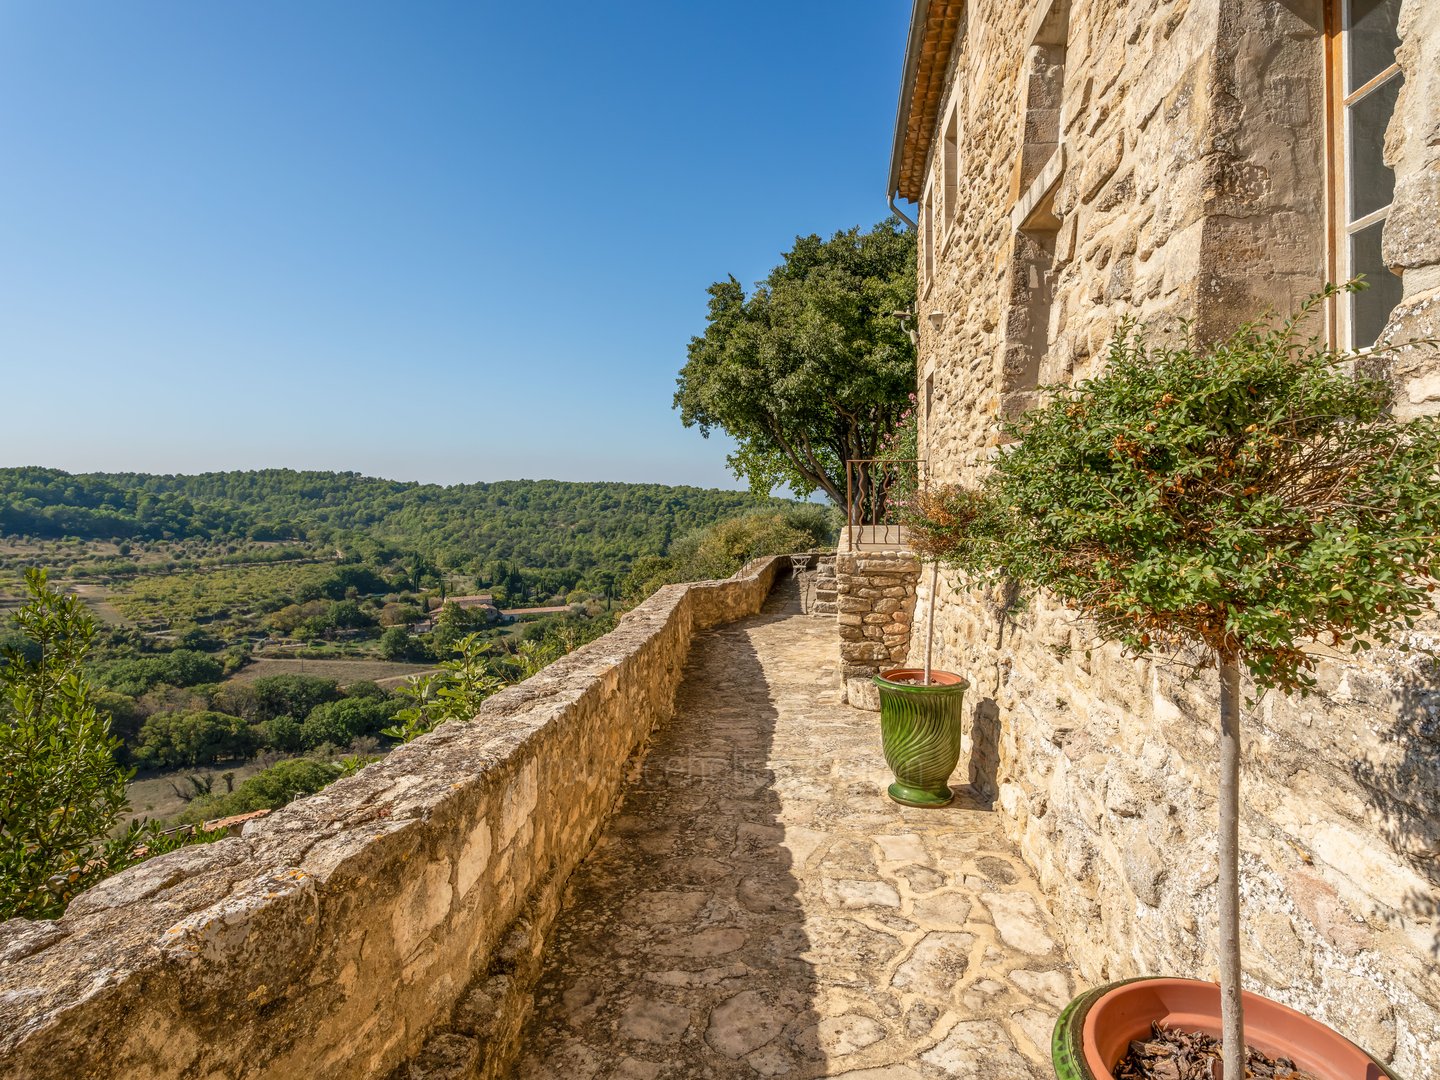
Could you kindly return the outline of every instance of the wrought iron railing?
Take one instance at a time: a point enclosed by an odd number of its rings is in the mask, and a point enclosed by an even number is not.
[[[918,492],[923,491],[928,480],[928,467],[925,459],[850,459],[846,463],[846,545],[853,550],[865,546],[897,547],[906,544],[902,512],[904,504]]]

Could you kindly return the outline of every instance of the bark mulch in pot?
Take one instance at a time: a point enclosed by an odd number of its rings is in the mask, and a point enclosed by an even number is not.
[[[1206,1034],[1164,1027],[1154,1022],[1151,1037],[1148,1041],[1132,1041],[1128,1053],[1113,1070],[1114,1080],[1223,1080],[1221,1040]],[[1244,1080],[1319,1080],[1311,1073],[1298,1068],[1286,1058],[1273,1059],[1247,1046],[1248,1055]]]

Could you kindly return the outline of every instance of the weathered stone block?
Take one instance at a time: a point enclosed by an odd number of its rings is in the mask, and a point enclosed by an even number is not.
[[[1164,856],[1144,836],[1137,836],[1124,848],[1123,867],[1126,879],[1138,900],[1149,907],[1157,907],[1161,900],[1161,888],[1168,873],[1168,865]]]
[[[846,660],[879,662],[888,659],[888,651],[881,642],[868,642],[863,644],[845,646],[842,650],[842,655]]]
[[[845,682],[845,696],[847,703],[858,709],[870,711],[878,711],[880,707],[878,690],[869,678],[848,678]]]
[[[408,1080],[470,1080],[474,1075],[481,1056],[481,1048],[476,1039],[452,1033],[444,1033],[436,1036],[427,1041],[420,1053],[408,1064]]]

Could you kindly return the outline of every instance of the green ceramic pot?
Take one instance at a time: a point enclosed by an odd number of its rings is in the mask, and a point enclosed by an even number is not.
[[[1052,1034],[1052,1064],[1058,1080],[1099,1080],[1086,1061],[1082,1040],[1083,1024],[1093,1003],[1111,990],[1136,980],[1123,980],[1093,988],[1074,998],[1060,1014]]]
[[[907,806],[942,807],[954,798],[948,783],[958,761],[961,747],[963,695],[969,684],[961,677],[949,672],[931,670],[931,685],[920,685],[924,672],[917,669],[893,669],[873,678],[880,696],[882,741],[885,758],[897,780],[887,789],[892,799]]]

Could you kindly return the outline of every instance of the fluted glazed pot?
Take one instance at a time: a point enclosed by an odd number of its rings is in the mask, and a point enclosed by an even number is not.
[[[1218,1038],[1221,1030],[1219,986],[1215,983],[1175,978],[1138,978],[1097,987],[1075,998],[1059,1016],[1052,1038],[1052,1061],[1058,1080],[1113,1080],[1112,1068],[1121,1060],[1132,1040],[1148,1038],[1152,1022],[1189,1031],[1203,1031]],[[1397,1076],[1363,1050],[1328,1027],[1292,1009],[1255,994],[1243,992],[1245,1043],[1272,1057],[1283,1056],[1321,1080],[1398,1080]]]
[[[919,669],[894,669],[873,677],[880,696],[882,741],[885,758],[897,780],[887,789],[891,798],[904,805],[920,807],[945,807],[954,798],[948,782],[958,762],[961,746],[963,694],[970,684],[952,672],[931,670],[931,685],[919,685],[925,674]]]

